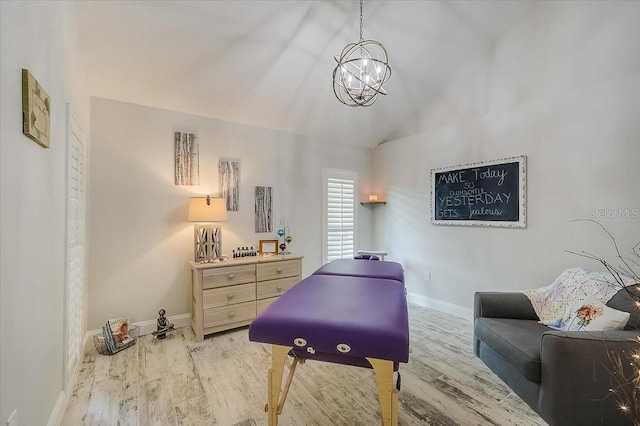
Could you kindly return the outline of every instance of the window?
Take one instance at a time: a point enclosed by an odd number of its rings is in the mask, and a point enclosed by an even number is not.
[[[323,263],[342,258],[353,258],[355,251],[355,224],[356,220],[355,197],[355,191],[357,179],[357,173],[348,171],[329,170],[325,169],[323,173],[324,197],[324,227],[324,242]]]

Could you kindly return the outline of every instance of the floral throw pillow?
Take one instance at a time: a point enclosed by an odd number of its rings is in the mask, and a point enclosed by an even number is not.
[[[629,319],[630,313],[613,309],[591,296],[578,305],[571,308],[569,318],[562,327],[561,329],[567,331],[577,331],[581,330],[588,331],[623,330]]]

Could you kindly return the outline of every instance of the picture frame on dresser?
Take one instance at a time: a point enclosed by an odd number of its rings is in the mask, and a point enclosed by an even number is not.
[[[260,255],[277,255],[278,253],[278,240],[260,240],[259,243],[259,249]]]

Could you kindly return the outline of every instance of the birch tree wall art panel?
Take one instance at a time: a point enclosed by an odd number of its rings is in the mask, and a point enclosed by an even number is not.
[[[240,164],[239,160],[221,159],[219,161],[219,192],[221,197],[227,199],[227,211],[239,211],[239,194],[240,172]]]
[[[175,185],[199,185],[199,146],[194,133],[175,132]]]
[[[273,227],[272,224],[272,187],[256,186],[255,189],[255,233],[261,233],[272,232]]]

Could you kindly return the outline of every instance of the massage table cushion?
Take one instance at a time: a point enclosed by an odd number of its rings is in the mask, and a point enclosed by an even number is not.
[[[254,341],[292,347],[295,355],[299,357],[359,366],[369,366],[365,357],[394,361],[397,370],[397,362],[408,362],[409,350],[408,316],[404,284],[398,280],[351,276],[318,274],[310,276],[297,284],[284,295],[271,304],[249,327],[249,340]],[[350,261],[356,263],[381,264],[388,262],[360,261]]]
[[[314,272],[313,275],[357,276],[395,280],[404,283],[404,274],[403,267],[399,263],[388,261],[354,260],[348,259],[337,259],[324,265]]]

